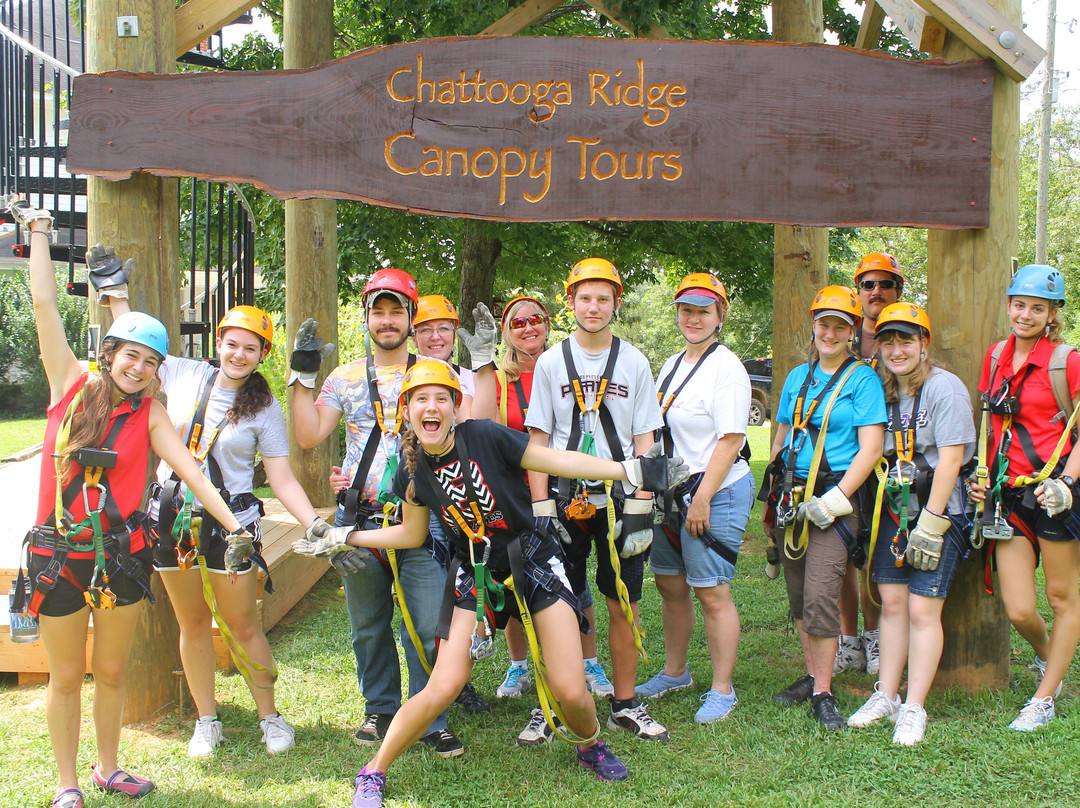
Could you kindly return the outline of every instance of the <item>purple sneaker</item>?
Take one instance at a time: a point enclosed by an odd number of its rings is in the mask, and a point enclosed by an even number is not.
[[[367,765],[358,772],[355,778],[355,789],[351,808],[380,808],[383,804],[383,795],[386,779],[386,774],[374,770],[369,771]]]
[[[601,741],[597,741],[593,746],[586,748],[578,748],[577,757],[580,764],[593,771],[601,781],[619,781],[627,779],[629,775],[626,767],[620,759]]]

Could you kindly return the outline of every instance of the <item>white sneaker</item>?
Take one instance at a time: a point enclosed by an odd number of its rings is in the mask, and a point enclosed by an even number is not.
[[[548,723],[543,711],[539,706],[532,709],[530,720],[517,739],[517,745],[523,747],[542,745],[551,741],[554,737],[554,731]]]
[[[600,696],[614,696],[614,689],[613,685],[607,677],[602,665],[598,662],[593,663],[585,662],[584,667],[585,678],[588,690],[595,695]]]
[[[520,697],[531,685],[531,679],[527,667],[511,664],[507,670],[504,679],[497,689],[496,694],[497,698],[513,698]]]
[[[864,728],[883,718],[887,718],[892,722],[896,723],[898,713],[901,707],[901,701],[898,695],[890,699],[881,688],[880,682],[875,684],[874,691],[868,700],[852,715],[848,718],[847,723],[849,727],[858,728]]]
[[[189,756],[197,758],[213,756],[217,747],[224,741],[222,722],[215,716],[203,716],[197,720],[192,738],[189,742],[188,749]]]
[[[896,724],[892,740],[893,744],[910,747],[920,742],[924,737],[927,721],[927,714],[921,704],[903,704],[899,709],[899,713],[895,720]]]
[[[879,672],[879,629],[862,631],[861,638],[866,659],[865,668],[867,674],[876,676]]]
[[[260,721],[260,727],[263,734],[261,739],[266,745],[269,754],[277,754],[288,750],[295,746],[295,730],[284,719],[280,714],[275,713],[267,716]]]
[[[861,637],[842,635],[839,638],[836,655],[834,661],[834,675],[853,670],[863,670],[866,665],[866,657],[862,645]]]
[[[1040,699],[1031,698],[1021,710],[1017,718],[1009,725],[1009,729],[1028,732],[1036,730],[1049,724],[1055,716],[1054,698],[1050,697]]]

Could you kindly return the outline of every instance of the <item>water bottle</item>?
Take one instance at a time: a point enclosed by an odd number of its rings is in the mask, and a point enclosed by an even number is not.
[[[9,620],[10,640],[15,643],[24,643],[37,641],[39,637],[38,619],[27,614],[27,609],[30,601],[29,580],[24,580],[25,586],[18,606],[16,606],[17,582],[13,580],[9,589]]]

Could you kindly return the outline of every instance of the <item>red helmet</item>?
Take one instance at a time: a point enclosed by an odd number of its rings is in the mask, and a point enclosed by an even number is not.
[[[393,268],[386,268],[378,270],[370,276],[364,288],[362,299],[365,309],[370,307],[379,293],[391,293],[411,312],[415,311],[418,304],[418,292],[416,282],[410,274],[402,270]]]

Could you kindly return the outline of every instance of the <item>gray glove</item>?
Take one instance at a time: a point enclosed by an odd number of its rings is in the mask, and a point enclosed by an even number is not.
[[[250,558],[254,553],[253,537],[244,530],[231,534],[226,537],[228,545],[224,555],[224,560],[226,572],[232,574],[238,573],[242,564]]]
[[[563,544],[569,545],[573,540],[558,518],[556,501],[551,499],[532,502],[533,514],[535,523],[541,530],[554,532]]]
[[[475,332],[472,333],[463,328],[459,328],[457,333],[462,342],[469,352],[471,369],[477,370],[493,362],[499,337],[495,319],[488,308],[484,303],[478,303],[473,310],[473,315]]]
[[[287,387],[297,383],[313,391],[323,361],[334,349],[334,343],[324,343],[323,339],[317,336],[318,322],[310,317],[302,323],[295,336],[294,347],[290,360],[290,371],[287,382]]]
[[[624,502],[622,518],[615,524],[615,536],[616,540],[625,532],[625,539],[619,553],[620,557],[625,559],[643,553],[650,547],[653,540],[654,508],[654,501],[650,499],[627,498]]]
[[[933,571],[938,567],[944,540],[944,534],[950,525],[950,520],[943,516],[935,514],[924,507],[915,526],[909,535],[907,548],[905,555],[909,564],[918,570]]]
[[[128,280],[135,270],[135,258],[130,258],[124,261],[117,257],[113,246],[105,247],[100,242],[89,249],[86,254],[89,282],[98,293],[98,303],[104,302],[108,296],[123,299],[128,298]]]
[[[39,220],[47,220],[48,226],[46,232],[51,242],[54,223],[52,215],[48,210],[31,208],[22,194],[10,194],[0,198],[0,209],[4,209],[11,215],[15,222],[25,230],[30,232],[31,224]]]
[[[1042,506],[1046,511],[1048,515],[1052,517],[1071,509],[1073,504],[1073,497],[1071,488],[1060,479],[1045,479],[1041,485],[1041,492],[1037,489],[1036,493],[1042,493]]]
[[[663,457],[663,448],[660,442],[655,442],[644,455],[621,462],[632,490],[625,492],[629,494],[641,487],[647,491],[658,493],[677,486],[688,478],[690,473],[688,466],[680,456]]]
[[[351,547],[348,549],[337,552],[330,556],[330,562],[341,575],[356,574],[367,565],[367,557],[361,548]]]
[[[834,486],[819,497],[813,497],[806,502],[800,504],[796,515],[798,519],[803,520],[809,519],[820,529],[824,530],[831,526],[835,519],[853,513],[853,508],[847,497],[838,486]]]
[[[297,554],[324,557],[328,557],[353,549],[346,540],[354,528],[346,526],[340,527],[331,526],[321,518],[316,518],[305,532],[305,537],[294,542],[293,549]]]

